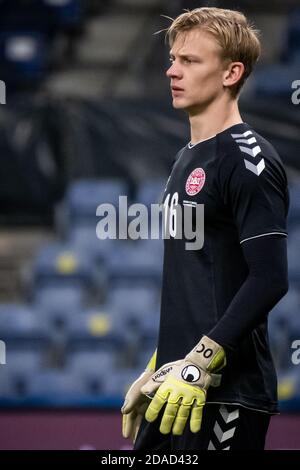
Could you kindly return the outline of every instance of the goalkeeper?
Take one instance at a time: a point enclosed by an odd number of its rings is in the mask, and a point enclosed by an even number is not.
[[[215,8],[200,8],[182,14],[173,21],[168,31],[171,65],[167,72],[171,87],[174,108],[185,110],[189,117],[191,140],[177,155],[164,192],[165,222],[170,234],[165,243],[160,326],[158,347],[146,369],[128,391],[123,407],[123,435],[135,441],[135,448],[144,450],[263,449],[271,415],[278,413],[276,375],[269,348],[267,328],[268,313],[288,290],[286,242],[286,218],[288,210],[288,193],[286,176],[281,160],[271,144],[242,119],[238,107],[238,97],[260,54],[260,43],[257,34],[242,13]],[[204,205],[204,243],[201,249],[187,249],[187,239],[177,236],[182,223],[173,207],[188,208],[194,228],[197,221],[194,213],[198,204]]]

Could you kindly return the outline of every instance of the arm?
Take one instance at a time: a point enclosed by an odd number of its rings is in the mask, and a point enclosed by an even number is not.
[[[224,158],[220,158],[219,162],[217,182],[218,193],[226,206],[230,209],[238,234],[243,255],[248,268],[248,276],[231,301],[223,316],[207,335],[228,349],[235,349],[240,343],[244,337],[265,320],[268,313],[288,290],[286,228],[286,220],[289,204],[289,200],[286,175],[280,159],[271,145],[263,141],[259,141],[259,152],[255,157],[246,155],[235,142],[228,150]],[[264,163],[259,172],[255,171],[260,163]]]
[[[256,327],[259,323],[265,319],[266,315],[286,293],[288,289],[287,258],[287,248],[286,237],[278,235],[271,235],[251,239],[242,243],[242,250],[249,269],[249,273],[247,278],[231,302],[224,315],[212,330],[206,335],[225,348],[235,349],[243,338]]]

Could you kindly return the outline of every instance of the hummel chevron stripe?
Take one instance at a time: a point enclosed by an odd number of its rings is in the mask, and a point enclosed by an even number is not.
[[[238,418],[239,416],[239,410],[238,408],[235,410],[229,413],[226,407],[222,405],[220,408],[220,413],[222,416],[225,423],[228,423]]]
[[[234,427],[230,429],[227,431],[223,432],[219,424],[216,422],[214,427],[214,431],[217,438],[218,438],[219,442],[223,442],[233,437],[236,427]]]
[[[265,162],[263,157],[257,165],[255,165],[247,160],[245,158],[244,161],[246,168],[258,176],[259,176],[264,169],[265,167]]]
[[[239,146],[240,150],[243,152],[248,154],[253,157],[256,157],[257,154],[261,152],[261,148],[259,146],[255,146],[253,149],[242,146]]]
[[[249,130],[241,134],[231,134],[231,136],[235,139],[246,137],[249,135],[252,135],[253,134],[252,131]]]
[[[252,144],[257,142],[256,138],[254,137],[253,137],[249,139],[236,139],[234,140],[238,143],[242,143],[250,145],[252,145]]]

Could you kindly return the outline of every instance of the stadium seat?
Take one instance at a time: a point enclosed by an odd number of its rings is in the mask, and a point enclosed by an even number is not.
[[[11,370],[7,367],[1,367],[0,374],[0,400],[14,399],[18,398],[23,397],[26,392],[28,380],[30,380],[31,375],[31,371],[26,369],[22,371],[18,370]]]
[[[108,303],[118,310],[126,311],[127,313],[131,313],[138,318],[142,316],[156,312],[159,306],[160,292],[158,288],[154,285],[145,283],[144,285],[136,285],[133,283],[121,283],[111,287],[108,293]]]
[[[36,350],[33,348],[26,350],[12,350],[8,349],[7,354],[7,359],[6,368],[11,372],[15,373],[32,372],[37,370],[41,368],[45,363],[45,355],[40,351]]]
[[[1,339],[7,343],[7,349],[34,349],[39,350],[45,348],[48,344],[49,339],[48,332],[39,320],[37,312],[25,305],[11,303],[13,304],[0,304],[0,323]]]
[[[71,231],[68,235],[70,243],[76,248],[78,247],[79,250],[86,253],[89,257],[93,258],[98,265],[105,264],[111,253],[115,248],[119,240],[105,239],[101,239],[97,238],[96,230],[95,226],[91,226],[79,225],[80,226],[71,227]]]
[[[78,374],[72,374],[69,370],[44,369],[44,370],[31,376],[27,386],[26,394],[31,397],[47,399],[55,403],[55,399],[62,398],[72,397],[77,398],[86,396],[88,392],[86,384]]]
[[[110,396],[118,396],[123,399],[125,395],[132,383],[138,378],[142,371],[138,368],[130,368],[128,369],[119,369],[111,370],[107,376],[105,381],[103,393]]]
[[[25,393],[26,388],[30,375],[40,370],[45,364],[50,345],[49,335],[47,331],[40,322],[37,313],[28,307],[15,304],[0,304],[0,323],[1,339],[5,341],[6,345],[6,362],[5,366],[0,366],[0,398],[4,397],[9,398],[21,396]]]
[[[104,348],[99,350],[89,351],[76,351],[73,353],[69,354],[66,360],[66,366],[75,372],[79,372],[82,374],[86,374],[95,373],[100,374],[114,367],[116,363],[116,356],[115,352],[111,350],[111,348],[106,349]]]
[[[111,290],[109,295],[111,316],[118,325],[122,325],[123,335],[126,339],[134,348],[139,347],[145,338],[149,336],[157,336],[159,320],[159,314],[158,291],[154,289],[148,289],[144,287],[130,288],[124,286]],[[142,347],[148,347],[144,343]]]
[[[12,349],[10,343],[8,343],[7,352],[7,359],[5,367],[0,372],[0,397],[13,398],[19,396],[21,396],[26,393],[28,382],[33,374],[38,373],[46,364],[46,355],[44,351],[39,351],[32,343],[32,349]],[[2,385],[2,379],[5,384],[5,389]],[[4,370],[4,376],[2,373]]]
[[[11,380],[9,372],[8,372],[6,367],[1,367],[0,372],[0,400],[4,398],[6,398],[12,396],[15,392],[11,383]]]
[[[125,333],[121,331],[121,326],[113,323],[113,321],[107,313],[97,309],[92,309],[73,316],[66,332],[67,338],[67,348],[68,354],[73,353],[76,351],[111,351],[113,355],[116,351],[121,356],[122,352],[126,345]]]
[[[85,288],[90,289],[96,286],[100,287],[101,281],[101,277],[92,260],[85,253],[80,251],[79,249],[67,244],[53,243],[42,248],[34,260],[32,272],[33,276],[33,285],[36,290],[46,287],[65,287],[70,286],[74,288]]]
[[[96,215],[96,210],[99,205],[105,203],[113,204],[118,214],[119,200],[119,196],[127,196],[128,190],[126,183],[123,180],[95,179],[90,180],[78,180],[72,183],[68,189],[65,200],[65,205],[66,215],[68,218],[70,226],[79,226],[77,225],[92,226],[95,230],[98,221],[99,221]]]
[[[47,310],[60,310],[68,308],[77,311],[81,310],[84,306],[86,293],[83,289],[77,288],[71,285],[72,286],[53,286],[45,287],[35,291],[35,302],[38,307]]]
[[[107,350],[103,349],[91,351],[76,351],[68,355],[66,363],[66,367],[75,375],[81,376],[90,390],[96,391],[97,389],[102,391],[106,377],[116,366],[117,363],[116,358],[117,355],[110,348]]]
[[[70,321],[71,317],[85,308],[85,303],[87,300],[86,292],[82,288],[70,285],[71,286],[58,286],[52,287],[52,286],[40,288],[35,292],[34,305],[39,312],[39,314],[44,324],[51,330],[61,329],[66,328],[66,326]]]
[[[10,354],[7,354],[7,362],[4,368],[1,366],[7,375],[10,393],[14,395],[22,395],[25,391],[29,380],[31,376],[44,368],[48,363],[49,343],[42,348],[41,343],[37,346],[35,342],[33,341],[25,346],[23,340],[22,344],[16,341],[6,341],[7,348],[8,352],[10,349]],[[1,377],[2,371],[0,375]]]
[[[153,255],[151,251],[145,249],[145,245],[136,241],[124,241],[124,243],[120,244],[112,254],[107,263],[107,271],[108,279],[111,285],[126,281],[130,282],[134,281],[136,285],[147,282],[152,283],[157,286],[160,286],[161,282],[162,265],[157,258]]]
[[[278,397],[281,402],[292,400],[296,398],[300,399],[300,378],[299,373],[297,367],[293,366],[286,370],[279,372],[278,377]]]

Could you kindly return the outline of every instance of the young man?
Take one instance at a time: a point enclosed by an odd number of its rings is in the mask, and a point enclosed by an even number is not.
[[[160,331],[157,351],[145,371],[128,391],[123,408],[123,435],[135,439],[135,449],[169,450],[180,449],[263,449],[271,414],[277,413],[276,376],[268,344],[267,323],[268,313],[288,290],[286,242],[286,219],[288,208],[287,179],[280,159],[273,146],[241,119],[238,106],[238,97],[243,84],[251,72],[260,54],[260,44],[256,32],[240,12],[213,8],[200,8],[184,13],[175,19],[168,30],[171,65],[167,72],[171,87],[174,108],[186,110],[190,120],[191,140],[178,154],[165,190],[164,204],[187,206],[204,205],[204,246],[198,250],[186,250],[186,240],[171,235],[165,242]]]

